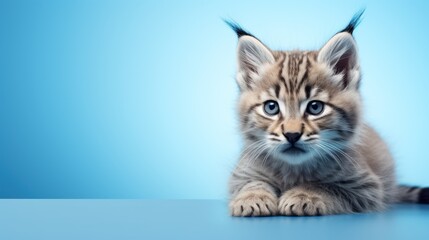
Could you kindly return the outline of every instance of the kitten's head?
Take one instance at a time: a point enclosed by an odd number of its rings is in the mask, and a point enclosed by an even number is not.
[[[358,23],[361,14],[355,16],[347,27],[335,35],[318,51],[275,51],[271,50],[259,40],[236,25],[230,24],[239,37],[238,44],[238,65],[237,80],[240,90],[239,108],[241,124],[241,129],[247,142],[247,147],[252,151],[294,164],[300,164],[331,155],[345,146],[353,139],[359,125],[361,116],[360,110],[361,102],[359,91],[360,73],[356,43],[352,35],[354,29]]]

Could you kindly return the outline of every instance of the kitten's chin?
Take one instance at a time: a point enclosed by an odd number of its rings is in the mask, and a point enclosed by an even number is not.
[[[299,165],[310,160],[312,155],[307,149],[307,151],[302,149],[303,148],[297,148],[293,147],[282,151],[277,155],[280,159],[281,160],[286,162],[292,165]]]

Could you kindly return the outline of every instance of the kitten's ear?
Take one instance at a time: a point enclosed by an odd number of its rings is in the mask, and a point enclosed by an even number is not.
[[[262,68],[266,66],[275,62],[275,59],[270,49],[257,39],[255,37],[247,35],[239,37],[237,49],[238,67],[238,75],[237,80],[239,85],[241,89],[251,88],[252,85],[258,76],[261,72]]]
[[[347,74],[349,70],[357,69],[359,68],[358,59],[357,49],[356,44],[351,34],[347,32],[340,32],[332,37],[320,50],[318,56],[318,62],[324,63],[331,67],[335,74],[341,74],[339,73]]]
[[[352,84],[356,87],[359,87],[360,76],[359,67],[358,55],[356,43],[352,35],[354,30],[359,24],[365,9],[363,9],[355,14],[347,26],[341,31],[332,37],[320,50],[318,56],[318,62],[323,63],[330,67],[333,73],[337,75],[333,80],[339,83],[341,82],[344,88]]]
[[[270,64],[275,62],[274,57],[270,49],[269,49],[257,39],[252,36],[243,36],[239,38],[237,50],[239,71],[258,73],[258,69],[265,64]]]
[[[267,64],[271,64],[275,62],[275,59],[271,50],[255,37],[251,34],[243,29],[236,23],[232,21],[224,20],[226,24],[230,26],[234,30],[237,35],[238,39],[237,53],[238,65],[237,81],[241,90],[247,89],[251,89],[254,82],[258,77],[263,69]]]

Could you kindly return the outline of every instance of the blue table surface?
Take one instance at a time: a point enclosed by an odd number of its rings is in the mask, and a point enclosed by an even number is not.
[[[286,217],[236,218],[229,216],[226,201],[214,200],[0,200],[0,239],[177,239],[330,239],[429,239],[429,205],[396,205],[385,212],[379,213],[314,217]]]

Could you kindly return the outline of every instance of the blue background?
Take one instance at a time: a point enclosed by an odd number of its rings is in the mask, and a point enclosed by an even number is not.
[[[227,181],[241,148],[235,109],[238,90],[234,81],[236,36],[220,19],[231,17],[274,49],[317,49],[336,32],[345,26],[355,12],[363,7],[367,8],[363,21],[355,33],[359,48],[363,74],[363,90],[366,117],[388,141],[397,160],[399,180],[405,183],[429,185],[427,126],[429,120],[428,67],[429,42],[428,21],[429,3],[402,1],[322,1],[235,1],[198,2],[187,1],[0,1],[0,197],[5,198],[209,198],[225,198],[227,194]]]

